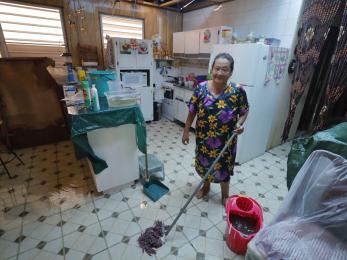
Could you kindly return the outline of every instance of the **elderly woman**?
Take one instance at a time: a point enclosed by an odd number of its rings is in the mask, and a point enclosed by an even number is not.
[[[246,94],[244,90],[240,85],[228,83],[228,80],[232,74],[234,65],[234,61],[230,54],[224,53],[220,53],[215,58],[212,65],[212,80],[201,83],[195,90],[191,98],[189,105],[189,113],[185,125],[182,138],[183,144],[189,144],[189,130],[196,115],[197,116],[196,127],[196,146],[195,167],[198,174],[203,177],[230,137],[232,133],[241,134],[244,130],[243,125],[247,117],[248,111],[248,104]],[[236,154],[237,139],[235,137],[232,144],[221,158],[214,168],[216,172],[215,176],[210,175],[207,180],[197,194],[197,198],[201,198],[207,195],[210,190],[210,183],[220,183],[221,189],[222,205],[229,196],[229,185],[230,177],[233,173]]]

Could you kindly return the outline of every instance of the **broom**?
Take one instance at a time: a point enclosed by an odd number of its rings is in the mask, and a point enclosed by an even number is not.
[[[144,233],[142,233],[138,239],[139,247],[150,256],[156,253],[156,249],[160,248],[164,243],[165,239],[168,235],[177,222],[178,220],[186,209],[189,204],[201,187],[213,170],[215,165],[220,159],[226,150],[230,145],[232,141],[236,135],[234,132],[227,142],[202,179],[183,207],[181,209],[179,213],[174,220],[171,225],[166,225],[161,221],[155,221],[154,225],[146,229]],[[213,176],[217,173],[215,172],[211,174]]]

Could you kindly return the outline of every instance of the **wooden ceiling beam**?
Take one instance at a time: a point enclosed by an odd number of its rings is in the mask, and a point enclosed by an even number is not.
[[[188,7],[182,10],[183,14],[184,13],[192,11],[199,9],[205,8],[210,6],[217,5],[228,2],[235,1],[233,0],[217,0],[213,1],[209,1],[197,2],[192,4]]]
[[[137,0],[136,4],[146,6],[157,8],[169,11],[177,12],[181,11],[177,9],[176,8],[168,7],[161,7],[160,5],[153,2],[146,1],[142,0]],[[121,0],[121,2],[125,2],[134,4],[136,2],[133,0]]]
[[[159,5],[161,7],[167,7],[171,6],[176,5],[179,3],[185,1],[183,0],[173,0],[166,2]]]

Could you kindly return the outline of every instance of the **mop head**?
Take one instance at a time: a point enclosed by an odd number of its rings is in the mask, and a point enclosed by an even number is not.
[[[156,254],[156,249],[160,248],[164,243],[162,239],[165,233],[169,226],[165,225],[162,221],[155,221],[154,226],[152,227],[147,228],[144,233],[142,233],[138,239],[138,241],[140,248],[150,256],[154,254]]]

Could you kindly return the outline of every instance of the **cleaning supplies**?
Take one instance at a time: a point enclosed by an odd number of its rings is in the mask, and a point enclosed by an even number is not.
[[[67,73],[68,71],[67,79],[68,83],[72,83],[76,82],[76,80],[72,65],[73,64],[67,64]]]
[[[78,73],[78,79],[80,82],[84,80],[86,80],[87,76],[86,78],[86,74],[85,70],[84,70],[81,68],[79,68]]]
[[[155,254],[157,249],[163,245],[165,241],[165,237],[167,237],[170,232],[186,209],[189,204],[201,187],[205,182],[210,174],[213,176],[218,172],[213,169],[217,163],[224,154],[227,149],[231,144],[236,135],[234,132],[231,137],[230,137],[225,145],[222,150],[212,164],[200,182],[181,209],[179,213],[170,225],[166,225],[160,221],[155,222],[153,227],[147,228],[143,234],[142,232],[138,239],[138,243],[140,248],[149,255]],[[148,169],[148,167],[145,168]]]
[[[100,106],[99,101],[98,92],[95,86],[95,84],[92,84],[92,87],[90,92],[91,94],[91,101],[93,109],[94,112],[95,110],[95,112],[100,110]]]
[[[89,83],[87,80],[83,80],[85,81],[82,81],[82,88],[84,99],[86,109],[89,109],[91,106],[91,99]]]
[[[227,226],[225,232],[225,240],[228,247],[234,252],[238,254],[244,255],[247,250],[247,244],[251,241],[258,231],[262,228],[263,224],[263,215],[262,208],[257,201],[249,197],[238,195],[232,195],[227,199],[226,206],[226,216]]]
[[[98,91],[99,98],[100,97],[105,97],[105,92],[109,91],[109,88],[108,81],[112,81],[116,80],[115,72],[113,71],[108,71],[98,70],[94,70],[96,71],[91,71],[90,70],[89,75],[92,81],[92,84],[95,84]]]
[[[156,253],[156,249],[160,248],[164,243],[161,238],[162,237],[163,237],[166,230],[169,226],[165,226],[163,222],[161,221],[155,221],[155,223],[153,227],[147,228],[143,234],[139,237],[138,242],[143,251],[147,253],[150,257],[151,256]]]

